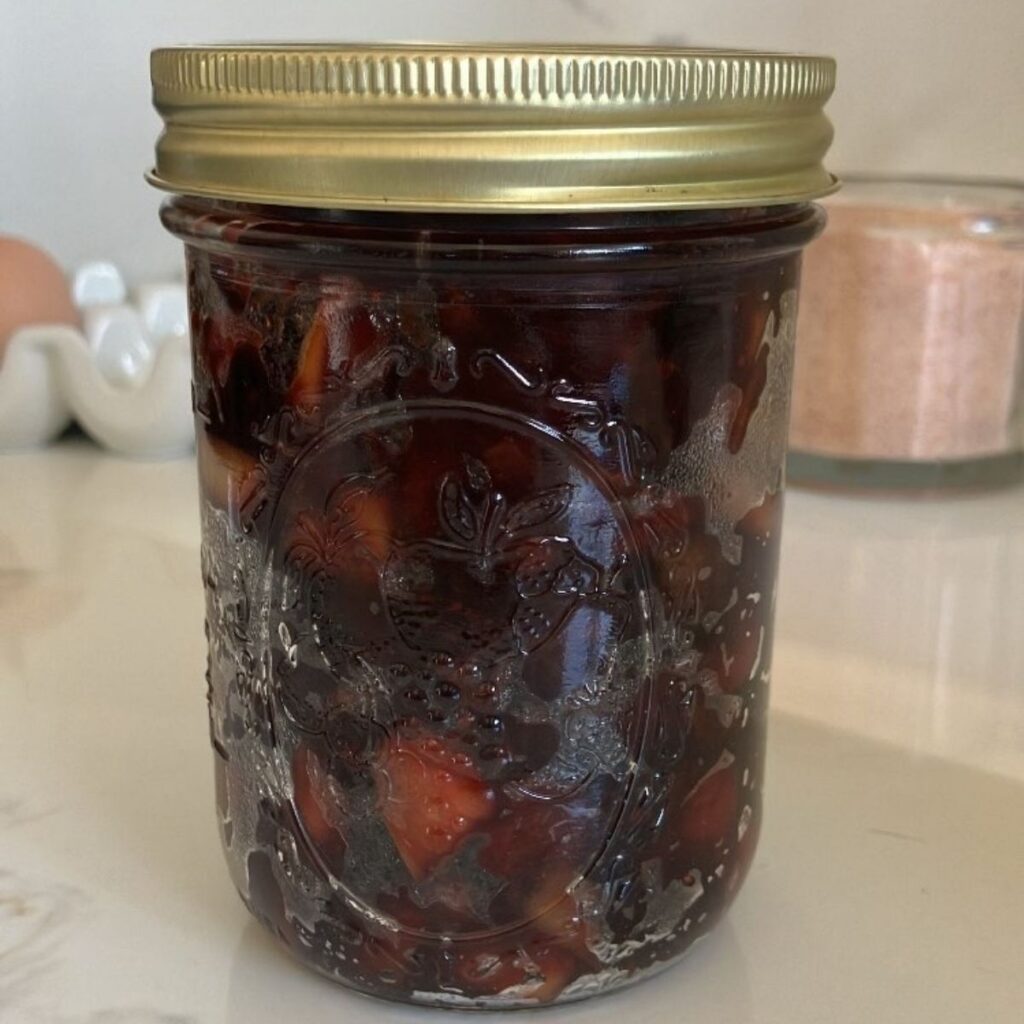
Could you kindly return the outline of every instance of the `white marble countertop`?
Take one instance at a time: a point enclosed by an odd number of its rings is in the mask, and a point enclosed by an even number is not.
[[[938,502],[871,501],[793,493],[789,501],[774,682],[766,825],[754,869],[727,921],[680,966],[631,991],[561,1010],[532,1012],[530,1022],[670,1022],[1017,1024],[1024,998],[1024,491]],[[303,1024],[314,1021],[437,1022],[438,1012],[406,1010],[351,995],[296,965],[250,920],[228,881],[218,844],[202,679],[204,661],[194,468],[191,462],[128,463],[76,440],[39,454],[0,457],[0,1020],[5,1024]]]

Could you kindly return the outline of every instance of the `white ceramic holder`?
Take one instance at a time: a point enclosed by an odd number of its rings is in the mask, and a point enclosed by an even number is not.
[[[51,442],[74,419],[99,443],[119,453],[140,458],[163,458],[181,455],[193,450],[193,427],[190,396],[191,374],[185,289],[181,283],[148,284],[129,293],[117,268],[111,263],[92,263],[81,267],[73,277],[72,293],[81,313],[82,330],[64,325],[35,325],[18,330],[9,340],[0,368],[0,452],[28,448]]]

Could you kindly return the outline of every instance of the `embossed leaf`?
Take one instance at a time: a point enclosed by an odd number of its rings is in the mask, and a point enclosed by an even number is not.
[[[320,519],[311,513],[303,512],[298,515],[296,522],[295,539],[289,547],[286,557],[286,565],[293,567],[302,572],[323,566],[328,558],[328,542]]]
[[[532,598],[548,592],[559,575],[573,560],[574,550],[572,543],[562,538],[546,538],[525,542],[525,551],[516,568],[516,588],[521,597]]]
[[[332,490],[327,500],[326,507],[330,509],[331,523],[337,526],[348,525],[359,518],[359,514],[370,493],[370,489],[364,480],[350,480],[343,481]]]
[[[471,455],[463,454],[463,460],[467,482],[471,491],[479,495],[483,495],[491,489],[492,483],[490,472],[485,464]]]
[[[443,482],[440,497],[440,512],[443,525],[451,535],[468,543],[475,541],[479,532],[478,516],[469,499],[462,484],[454,477],[448,475]]]
[[[572,595],[588,596],[597,593],[599,578],[599,570],[592,564],[577,554],[570,562],[561,569],[554,581],[553,588],[554,592],[561,595]]]
[[[522,501],[513,506],[509,512],[504,528],[507,534],[514,536],[543,525],[561,516],[566,510],[571,499],[572,489],[570,485],[563,484],[544,491],[537,495]]]
[[[529,653],[541,646],[554,630],[551,618],[544,610],[531,605],[527,605],[519,608],[516,612],[513,623],[513,630],[520,652]]]
[[[576,602],[549,594],[521,604],[517,609],[513,619],[513,631],[520,653],[528,654],[540,647],[559,630],[573,606]]]

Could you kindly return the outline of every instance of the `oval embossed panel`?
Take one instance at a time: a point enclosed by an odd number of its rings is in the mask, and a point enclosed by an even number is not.
[[[364,911],[422,935],[469,936],[508,930],[548,913],[595,865],[614,830],[630,789],[642,739],[651,641],[640,564],[617,502],[581,447],[525,419],[467,404],[423,402],[363,413],[324,433],[295,460],[275,509],[272,535],[281,539],[270,554],[272,666],[276,743],[291,773],[294,812],[311,853],[336,890]]]

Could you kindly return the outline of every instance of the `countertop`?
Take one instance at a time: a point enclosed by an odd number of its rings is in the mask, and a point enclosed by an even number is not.
[[[765,829],[754,868],[726,923],[677,967],[632,990],[568,1008],[514,1016],[516,1022],[741,1022],[1017,1023],[1024,999],[1024,490],[938,501],[870,500],[792,492],[788,500],[775,666]],[[315,1021],[437,1023],[439,1012],[401,1009],[350,994],[296,965],[252,922],[231,888],[218,846],[206,722],[197,503],[192,460],[150,464],[120,460],[75,439],[40,453],[0,457],[0,1020],[5,1024],[303,1024]]]

